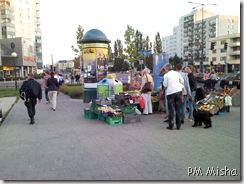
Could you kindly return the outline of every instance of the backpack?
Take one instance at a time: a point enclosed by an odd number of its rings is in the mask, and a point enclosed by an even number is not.
[[[29,102],[31,97],[35,96],[33,95],[34,93],[31,87],[30,86],[29,82],[27,81],[26,81],[20,91],[20,98],[26,102]]]

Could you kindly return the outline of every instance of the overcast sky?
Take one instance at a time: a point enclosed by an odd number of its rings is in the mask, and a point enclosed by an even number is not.
[[[51,56],[52,54],[54,63],[60,60],[70,60],[74,58],[74,53],[71,48],[71,45],[76,45],[76,32],[79,24],[83,27],[85,33],[91,29],[100,29],[111,41],[112,50],[115,39],[119,39],[123,41],[125,32],[128,24],[136,30],[142,31],[145,35],[149,35],[150,42],[154,42],[156,33],[159,32],[161,37],[169,36],[173,34],[173,27],[177,26],[180,17],[190,13],[196,5],[188,3],[188,0],[125,0],[121,1],[115,0],[70,0],[66,1],[60,0],[41,0],[40,3],[42,36],[42,42],[43,60],[44,64],[51,63]],[[207,4],[218,4],[215,6],[209,5],[205,5],[204,8],[215,13],[215,15],[233,15],[240,16],[240,0],[234,0],[229,1],[223,0],[195,0],[191,2]]]

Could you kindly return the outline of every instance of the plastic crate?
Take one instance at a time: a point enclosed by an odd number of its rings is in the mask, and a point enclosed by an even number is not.
[[[159,106],[159,102],[152,102],[152,107],[153,111],[158,111]]]
[[[104,117],[102,113],[100,114],[98,114],[98,119],[104,122],[106,121],[106,117]]]
[[[97,119],[98,117],[98,115],[96,114],[88,108],[87,108],[85,109],[84,110],[84,116],[89,119]]]
[[[139,114],[125,114],[123,119],[123,123],[130,123],[141,122],[141,115]]]
[[[125,114],[131,114],[135,113],[137,108],[135,107],[137,106],[129,106],[127,107],[120,107],[121,111]]]
[[[109,117],[109,115],[106,119],[106,120],[110,125],[114,125],[123,124],[123,118],[121,116],[117,117]]]

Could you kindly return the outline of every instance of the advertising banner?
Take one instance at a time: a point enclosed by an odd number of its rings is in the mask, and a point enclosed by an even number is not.
[[[99,46],[94,43],[92,44],[85,44],[84,43],[82,52],[83,52],[82,56],[83,54],[84,78],[84,82],[87,83],[92,83],[97,82],[106,77],[108,68],[108,49],[106,48],[93,48],[90,46]],[[88,47],[84,47],[84,45],[86,46]]]
[[[161,86],[162,78],[164,77],[160,76],[160,72],[162,68],[165,64],[169,63],[169,59],[167,54],[154,54],[153,59],[153,70],[154,86],[154,90],[158,90],[158,87]]]

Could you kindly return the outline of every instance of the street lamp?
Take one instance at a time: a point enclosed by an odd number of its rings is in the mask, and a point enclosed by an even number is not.
[[[14,57],[14,69],[15,83],[15,88],[17,91],[17,85],[16,72],[16,66],[17,54],[18,53],[14,52],[10,55],[13,57]]]
[[[218,5],[216,4],[209,4],[197,3],[193,2],[189,2],[187,3],[194,4],[198,5],[198,6],[191,8],[193,9],[197,8],[201,6],[202,6],[202,11],[201,9],[202,13],[202,18],[201,22],[202,20],[201,25],[202,25],[201,28],[202,26],[201,39],[201,55],[200,68],[200,72],[203,73],[203,46],[204,48],[203,39],[204,32],[203,30],[203,26],[204,12],[203,14],[204,10],[204,5]]]

